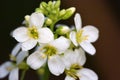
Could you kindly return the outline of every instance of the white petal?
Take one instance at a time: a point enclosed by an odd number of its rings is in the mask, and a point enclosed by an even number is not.
[[[10,80],[18,80],[19,76],[18,78],[19,74],[18,68],[16,68],[14,69],[10,72],[9,79]]]
[[[72,31],[70,34],[70,39],[73,43],[75,46],[79,46],[78,45],[76,38],[76,32]]]
[[[39,38],[38,42],[41,43],[47,43],[54,40],[54,36],[52,32],[49,28],[43,28],[39,29]]]
[[[16,29],[13,31],[13,37],[19,42],[23,42],[29,39],[29,37],[27,31],[28,31],[26,27],[20,27]]]
[[[77,74],[80,78],[80,80],[98,80],[98,77],[96,73],[92,70],[85,68],[82,69],[77,72]]]
[[[66,80],[76,80],[74,78],[70,76],[66,76],[65,79]]]
[[[62,36],[57,39],[51,42],[50,45],[54,46],[58,51],[58,53],[61,53],[68,49],[70,45],[70,40]]]
[[[75,56],[74,52],[72,50],[69,50],[65,51],[63,56],[62,57],[62,61],[63,59],[66,69],[68,69],[69,70],[71,65],[77,63],[77,59],[78,60]]]
[[[23,51],[27,51],[31,49],[36,46],[37,42],[37,41],[38,40],[30,39],[28,40],[23,43],[22,44],[22,49]]]
[[[39,28],[41,28],[43,26],[44,22],[45,19],[43,14],[41,13],[32,13],[32,15],[30,17],[30,26],[35,26]]]
[[[3,63],[0,67],[0,79],[6,77],[10,71],[6,68],[8,68],[12,66],[12,63],[8,61],[8,62]]]
[[[75,25],[78,32],[80,30],[82,26],[82,22],[81,17],[79,13],[76,13],[76,14],[74,18]]]
[[[89,25],[87,27],[86,25],[83,29],[83,35],[82,33],[83,36],[87,35],[88,37],[88,41],[90,42],[94,42],[98,39],[99,35],[99,32],[97,28],[93,26]]]
[[[83,66],[85,64],[86,60],[85,52],[80,48],[79,49],[75,49],[75,54],[73,55],[75,55],[77,59],[77,63],[81,66]]]
[[[69,50],[65,51],[64,56],[62,58],[66,67],[66,69],[70,70],[69,69],[72,64],[77,64],[81,66],[83,66],[85,64],[86,60],[85,52],[80,48],[81,49],[75,49],[75,51]]]
[[[86,52],[92,55],[94,55],[96,53],[96,49],[95,48],[90,42],[84,41],[85,42],[81,42],[80,45]]]
[[[63,63],[61,58],[57,55],[49,57],[48,62],[48,66],[51,73],[57,76],[58,76],[64,72],[65,67],[64,63]]]
[[[35,70],[39,68],[46,62],[47,58],[48,57],[44,54],[37,51],[33,53],[27,58],[27,63],[31,68]]]
[[[21,48],[21,43],[18,43],[13,49],[11,52],[12,56],[16,56],[20,50]]]
[[[16,58],[17,64],[20,64],[28,55],[28,51],[22,51],[20,52],[19,52]]]

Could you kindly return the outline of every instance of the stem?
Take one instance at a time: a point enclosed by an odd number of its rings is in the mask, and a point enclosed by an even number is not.
[[[49,77],[50,73],[47,65],[45,65],[44,70],[45,70],[43,74],[39,74],[40,76],[40,80],[49,80]]]
[[[25,74],[27,70],[25,70],[22,72],[21,79],[19,80],[24,80]]]
[[[50,28],[52,32],[54,31],[54,27],[55,23],[54,23],[50,25]]]

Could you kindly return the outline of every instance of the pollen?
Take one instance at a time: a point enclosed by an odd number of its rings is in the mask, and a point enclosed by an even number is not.
[[[84,35],[83,37],[83,31],[85,30],[81,30],[77,32],[76,35],[76,39],[78,43],[80,43],[88,39],[88,35]]]
[[[34,27],[29,27],[28,30],[28,35],[32,38],[34,39],[38,39],[39,36],[37,28],[33,26]]]

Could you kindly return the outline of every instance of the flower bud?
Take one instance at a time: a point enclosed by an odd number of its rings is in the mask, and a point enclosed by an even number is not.
[[[30,16],[28,15],[25,16],[25,21],[28,22],[29,22],[29,20]]]
[[[54,7],[55,9],[56,7],[56,9],[60,7],[61,1],[59,0],[55,2]]]
[[[66,12],[65,9],[62,9],[59,13],[61,18],[62,17],[64,16]]]
[[[46,21],[46,25],[48,26],[52,24],[52,20],[49,18],[47,18]]]
[[[48,7],[47,6],[47,3],[46,2],[42,2],[40,6],[44,8]]]
[[[43,13],[43,10],[39,9],[41,8],[37,8],[36,7],[35,12]]]
[[[72,8],[67,9],[65,14],[62,19],[64,20],[67,19],[73,15],[76,9],[75,7],[70,7]]]
[[[62,25],[58,26],[58,29],[56,31],[56,33],[60,35],[64,35],[70,31],[70,28],[69,27],[64,25]]]

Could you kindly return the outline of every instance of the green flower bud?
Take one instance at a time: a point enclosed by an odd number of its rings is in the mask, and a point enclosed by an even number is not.
[[[43,10],[39,9],[41,8],[37,8],[36,7],[35,12],[43,13]]]
[[[58,29],[56,31],[56,33],[60,35],[64,35],[68,33],[69,31],[70,33],[70,28],[67,26],[62,25],[58,26]]]
[[[47,7],[47,3],[45,2],[41,2],[40,7],[46,8]]]
[[[56,9],[60,7],[61,1],[59,0],[55,2],[57,3],[54,4],[54,8]]]
[[[53,2],[51,1],[50,2],[49,0],[48,5],[50,8],[53,4]]]
[[[46,22],[47,27],[48,26],[52,24],[52,20],[49,18],[47,18],[45,24]]]
[[[63,17],[64,16],[66,12],[65,9],[63,9],[58,13],[60,14],[59,17]]]
[[[67,9],[65,14],[62,19],[64,20],[67,19],[73,15],[76,9],[74,8],[76,7],[72,7],[68,9]]]

